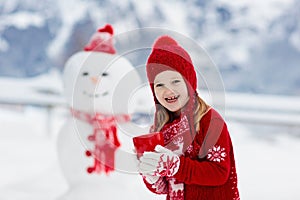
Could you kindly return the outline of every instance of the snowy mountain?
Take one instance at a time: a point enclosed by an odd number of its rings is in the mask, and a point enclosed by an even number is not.
[[[178,32],[196,40],[201,46],[205,48],[220,70],[226,90],[262,93],[300,95],[300,88],[299,66],[300,60],[300,25],[299,18],[300,2],[296,0],[286,0],[248,1],[244,0],[236,2],[222,0],[204,1],[193,0],[189,1],[160,1],[156,0],[152,1],[127,0],[122,2],[114,0],[110,1],[82,0],[55,1],[14,0],[8,1],[0,0],[0,76],[25,77],[36,76],[54,68],[63,69],[65,61],[75,52],[80,51],[97,28],[109,23],[113,25],[117,34],[138,28],[149,27],[155,27],[166,28]],[[146,55],[143,56],[142,61],[146,59]]]

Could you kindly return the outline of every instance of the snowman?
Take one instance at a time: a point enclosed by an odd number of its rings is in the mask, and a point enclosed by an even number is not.
[[[138,73],[127,59],[116,54],[116,51],[113,46],[113,29],[109,24],[104,27],[99,29],[97,33],[93,35],[88,45],[85,46],[84,50],[77,53],[70,57],[66,63],[63,75],[64,87],[65,96],[70,109],[70,115],[60,132],[57,139],[58,158],[62,172],[69,186],[69,190],[59,199],[87,199],[137,199],[135,186],[140,184],[138,175],[123,172],[133,172],[136,165],[136,159],[134,154],[129,153],[132,149],[131,139],[121,127],[130,127],[130,109],[127,104],[132,92],[141,82]]]

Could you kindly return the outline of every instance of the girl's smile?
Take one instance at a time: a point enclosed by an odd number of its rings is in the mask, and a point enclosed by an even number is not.
[[[173,103],[177,101],[177,99],[181,96],[179,95],[175,95],[177,96],[168,97],[164,99],[169,103]]]
[[[157,75],[154,80],[154,89],[155,95],[160,104],[170,111],[173,112],[179,111],[187,102],[189,98],[187,87],[185,82],[181,74],[175,71],[168,70],[162,72],[158,74]]]

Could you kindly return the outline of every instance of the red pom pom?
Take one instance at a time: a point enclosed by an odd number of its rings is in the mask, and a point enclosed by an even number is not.
[[[110,24],[106,24],[108,25],[105,25],[105,27],[98,29],[98,32],[106,32],[111,34],[112,36],[113,34],[113,28]]]
[[[87,171],[90,175],[95,169],[92,167],[88,167],[87,170]]]
[[[87,139],[90,141],[95,141],[95,136],[93,135],[89,135]]]
[[[155,42],[153,46],[154,48],[158,48],[164,46],[170,46],[175,45],[177,46],[178,44],[174,39],[167,35],[162,35],[164,36],[159,37]]]
[[[90,157],[92,155],[91,151],[88,150],[85,152],[86,156]]]

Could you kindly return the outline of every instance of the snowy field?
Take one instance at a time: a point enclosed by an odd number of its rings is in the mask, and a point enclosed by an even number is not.
[[[146,189],[139,175],[127,174],[116,172],[109,178],[104,175],[98,175],[104,178],[98,189],[92,191],[91,186],[79,187],[77,196],[66,196],[70,188],[62,172],[58,161],[57,140],[59,132],[69,116],[69,110],[63,107],[55,107],[50,114],[44,107],[0,105],[0,200],[67,200],[122,199],[141,200],[164,199],[164,196],[158,196],[151,193]],[[269,199],[276,200],[289,199],[293,200],[300,199],[299,187],[300,183],[300,139],[299,114],[294,117],[297,126],[281,126],[277,124],[267,125],[256,123],[244,123],[236,121],[230,115],[224,116],[227,122],[234,146],[240,191],[242,200],[262,200]],[[39,85],[38,91],[45,91],[44,85],[51,85],[53,91],[61,92],[60,79],[52,74],[49,79],[44,77],[36,79],[17,82],[4,79],[0,80],[1,92],[0,99],[5,102],[14,101],[32,102],[35,98],[38,102],[57,102],[57,105],[62,105],[60,100],[48,98],[49,94],[46,94],[46,101],[43,95],[38,96],[28,95],[32,89],[36,90]],[[235,98],[228,98],[227,105],[230,109],[240,101],[249,106],[245,101],[250,101],[252,106],[261,104],[251,96],[235,95]],[[299,100],[288,103],[280,103],[286,112],[289,109],[295,113],[299,113]],[[149,98],[141,98],[142,107],[149,107]],[[262,106],[272,108],[269,104]],[[262,111],[262,107],[257,110]],[[118,180],[114,181],[117,176]]]
[[[67,192],[68,186],[60,169],[57,158],[56,143],[56,137],[64,121],[67,112],[63,108],[55,109],[52,114],[51,129],[50,133],[47,133],[46,128],[48,124],[45,110],[32,107],[16,107],[12,108],[1,107],[0,112],[0,181],[0,200],[53,200],[62,199],[63,194]],[[299,158],[300,148],[300,139],[298,135],[290,133],[297,133],[300,131],[291,128],[279,127],[267,127],[250,125],[239,123],[232,121],[228,121],[229,128],[233,141],[239,180],[239,186],[242,200],[263,199],[271,199],[275,200],[290,199],[300,199],[300,194],[298,191],[300,183],[300,162]],[[161,199],[156,196],[148,192],[137,175],[122,175],[123,182],[128,181],[128,198],[134,191],[140,200]],[[112,199],[111,196],[101,196],[101,188],[99,188],[99,199]],[[109,188],[117,193],[119,189]],[[94,199],[95,197],[87,197],[84,199]],[[122,199],[129,199],[125,197]]]

